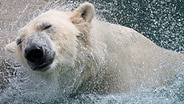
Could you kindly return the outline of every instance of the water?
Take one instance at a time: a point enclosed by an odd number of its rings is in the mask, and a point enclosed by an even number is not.
[[[3,86],[2,92],[0,92],[0,104],[43,104],[86,104],[174,104],[184,104],[184,71],[181,71],[184,67],[182,64],[180,68],[181,72],[176,75],[174,79],[163,86],[125,93],[106,95],[89,94],[85,94],[79,95],[75,97],[69,97],[61,95],[58,89],[58,83],[54,80],[44,80],[40,77],[35,75],[28,71],[24,67],[19,65],[17,61],[13,62],[6,61],[1,64],[1,68],[0,75],[4,75],[7,80],[3,82],[10,83]],[[160,46],[169,49],[180,52],[184,52],[184,10],[184,0],[117,0],[87,0],[95,5],[98,18],[105,21],[126,26],[131,27],[140,32]],[[34,18],[39,14],[51,8],[55,8],[63,10],[72,10],[77,7],[79,3],[85,0],[80,0],[76,1],[70,0],[65,1],[59,0],[52,1],[47,0],[43,1],[36,0],[32,1],[26,0],[20,3],[18,2],[13,2],[10,0],[0,0],[0,37],[2,41],[0,41],[2,47],[9,41],[16,37],[16,32],[30,20]],[[0,59],[3,60],[4,56],[4,49],[2,48],[1,49],[2,54]],[[11,64],[13,66],[7,66]],[[7,77],[5,76],[11,76],[13,77]]]

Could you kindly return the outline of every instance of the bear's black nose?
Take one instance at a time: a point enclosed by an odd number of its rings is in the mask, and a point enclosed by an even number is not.
[[[30,45],[28,48],[27,46],[24,52],[26,53],[24,53],[25,57],[29,62],[33,63],[37,63],[38,61],[42,61],[42,60],[44,57],[45,52],[44,51],[42,47],[36,44],[34,44]]]

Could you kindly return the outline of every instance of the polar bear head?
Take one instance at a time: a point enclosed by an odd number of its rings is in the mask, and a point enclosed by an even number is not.
[[[19,58],[24,65],[33,70],[39,71],[43,71],[56,68],[58,65],[73,66],[76,58],[77,46],[79,41],[82,41],[88,44],[88,33],[91,27],[91,22],[93,18],[94,14],[94,8],[92,4],[88,3],[83,3],[77,8],[72,12],[66,12],[55,10],[50,10],[40,15],[30,22],[25,26],[18,32],[18,36],[16,40],[6,46],[6,50],[10,52],[15,52],[17,53]]]

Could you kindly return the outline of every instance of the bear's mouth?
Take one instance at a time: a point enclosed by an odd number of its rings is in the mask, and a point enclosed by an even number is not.
[[[50,66],[52,63],[52,61],[47,61],[49,62],[45,62],[37,66],[33,67],[32,66],[32,70],[39,71],[47,71],[50,67]]]

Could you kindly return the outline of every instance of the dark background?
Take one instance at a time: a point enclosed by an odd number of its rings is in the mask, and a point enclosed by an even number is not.
[[[167,49],[169,49],[177,51],[184,52],[184,0],[87,0],[87,1],[92,3],[95,4],[97,10],[97,14],[104,18],[109,22],[118,24],[133,28],[134,29],[141,33],[148,38],[158,45]],[[78,0],[78,2],[84,2],[85,0]],[[70,0],[66,2],[72,2],[74,1]]]

